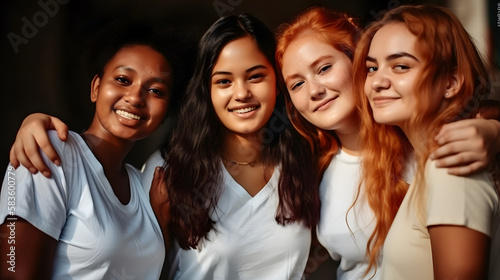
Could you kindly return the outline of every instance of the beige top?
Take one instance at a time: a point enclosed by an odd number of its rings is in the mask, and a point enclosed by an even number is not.
[[[412,195],[415,190],[414,184],[412,183],[395,218],[384,244],[381,274],[381,279],[392,280],[433,279],[433,269],[430,239],[427,227],[434,225],[454,225],[465,226],[483,233],[489,236],[497,236],[491,239],[498,240],[500,236],[497,230],[499,222],[499,202],[496,190],[487,173],[483,172],[467,177],[448,175],[446,169],[435,168],[434,162],[428,161],[426,165],[425,176],[427,184],[427,203],[425,223],[419,222],[414,205],[415,200]]]

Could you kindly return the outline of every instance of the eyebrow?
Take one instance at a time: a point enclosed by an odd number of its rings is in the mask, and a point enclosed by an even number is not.
[[[137,72],[136,70],[128,66],[124,65],[120,65],[114,68],[116,69],[113,70],[119,70],[117,69],[123,70],[135,72]]]
[[[329,58],[333,58],[333,56],[331,55],[325,55],[318,58],[314,61],[311,63],[311,67],[314,68],[315,68],[317,64],[318,64],[323,60]],[[298,77],[301,77],[301,75],[297,74],[287,76],[284,80],[286,84],[289,80],[294,79]]]
[[[311,62],[311,66],[315,67],[316,65],[320,63],[320,61],[321,61],[328,58],[333,58],[333,56],[331,55],[325,55],[323,56],[322,56],[317,59],[312,63]]]
[[[119,66],[115,67],[115,70],[123,70],[132,72],[137,73],[137,72],[134,68],[124,65]],[[156,82],[163,83],[167,85],[169,84],[169,81],[160,77],[153,77],[149,80],[152,80]],[[170,76],[170,72],[169,71],[167,76]]]
[[[257,69],[268,69],[266,66],[262,65],[256,65],[246,70],[245,73],[248,73]],[[216,75],[229,75],[233,74],[231,72],[223,71],[217,71],[213,73],[211,77],[215,76]]]
[[[416,57],[408,53],[404,52],[397,52],[399,53],[392,54],[386,57],[386,60],[389,61],[397,59],[403,57],[408,57],[413,59],[417,61],[418,62],[420,62]],[[372,62],[377,62],[377,60],[376,59],[369,56],[367,56],[366,60]]]

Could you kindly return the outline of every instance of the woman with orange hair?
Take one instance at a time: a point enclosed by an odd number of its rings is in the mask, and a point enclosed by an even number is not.
[[[445,8],[424,5],[420,6],[402,6],[390,11],[379,21],[369,27],[360,40],[354,62],[354,85],[361,98],[361,119],[366,131],[363,135],[363,182],[369,195],[380,195],[381,191],[390,194],[382,205],[384,213],[392,213],[394,209],[399,209],[385,240],[381,273],[381,279],[488,279],[488,258],[490,262],[489,279],[499,279],[499,263],[500,222],[498,193],[487,171],[460,177],[448,174],[445,170],[437,168],[429,155],[436,145],[433,137],[444,124],[460,119],[472,118],[478,113],[478,104],[487,96],[490,86],[488,71],[469,36],[455,16]],[[415,177],[406,194],[403,177],[404,168],[407,164],[409,150],[413,150],[417,167]],[[381,165],[381,161],[389,164],[391,168]],[[400,207],[399,199],[404,199]]]
[[[358,139],[360,131],[360,119],[355,105],[356,97],[353,93],[352,72],[352,63],[353,55],[360,31],[348,15],[317,7],[305,11],[290,22],[282,25],[278,33],[278,45],[276,57],[282,72],[288,90],[285,94],[288,112],[293,125],[309,143],[312,150],[317,157],[313,166],[316,170],[316,175],[323,178],[320,187],[322,205],[320,222],[317,231],[319,241],[327,249],[334,260],[340,261],[337,279],[360,279],[372,277],[379,262],[378,254],[371,254],[371,259],[366,258],[367,243],[370,252],[379,252],[386,234],[398,207],[387,213],[383,210],[384,201],[393,197],[390,192],[368,195],[363,186],[358,193],[360,170],[360,143]],[[447,166],[456,168],[447,170],[460,173],[472,172],[484,167],[489,160],[487,153],[496,154],[498,147],[493,147],[500,135],[500,123],[484,120],[457,121],[451,130],[449,125],[444,127],[438,142],[444,145],[435,151],[436,156],[440,157]],[[27,156],[25,151],[37,150],[35,142],[40,143],[40,147],[46,147],[47,141],[42,141],[47,121],[30,119],[23,124],[11,153],[11,160],[24,160],[23,164],[42,169],[37,163],[34,153]],[[378,163],[384,167],[391,164],[382,160]],[[406,189],[405,182],[399,195],[403,196]],[[304,168],[312,167],[310,163],[304,161]],[[46,154],[56,154],[46,150]]]
[[[356,109],[357,98],[353,91],[352,72],[352,60],[360,30],[349,16],[323,8],[317,7],[305,11],[289,23],[281,24],[277,35],[278,43],[276,57],[288,90],[285,96],[289,115],[294,126],[309,143],[313,153],[317,156],[316,163],[317,176],[323,178],[320,185],[321,207],[321,219],[316,231],[318,240],[327,250],[333,259],[340,262],[337,272],[337,279],[358,279],[379,278],[376,269],[380,263],[379,254],[388,230],[411,180],[411,171],[404,173],[407,161],[411,156],[411,147],[400,142],[392,143],[403,151],[404,158],[399,164],[386,160],[389,155],[382,155],[374,152],[369,164],[376,165],[381,174],[386,174],[385,180],[395,180],[394,189],[375,189],[371,186],[359,185],[361,165],[361,143],[358,137],[362,132],[359,113]],[[495,132],[498,140],[499,123],[487,120],[458,121],[455,125],[462,128],[443,133],[447,139],[456,140],[452,145],[445,145],[436,151],[437,156],[452,155],[443,161],[451,166],[456,166],[461,156],[467,167],[451,170],[460,174],[469,169],[478,170],[482,160],[489,161],[486,156],[476,161],[484,151],[482,145],[477,151],[472,149],[473,142],[484,137],[476,135],[472,138],[461,134],[473,127]],[[393,169],[398,178],[384,171]],[[441,143],[451,144],[440,138]],[[448,130],[445,126],[443,132]]]

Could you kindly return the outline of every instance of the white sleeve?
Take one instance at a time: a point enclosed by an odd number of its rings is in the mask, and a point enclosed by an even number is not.
[[[0,197],[0,223],[4,222],[8,215],[12,215],[20,217],[26,220],[31,224],[43,232],[57,240],[66,221],[66,213],[67,189],[62,176],[62,168],[49,163],[44,157],[53,174],[52,178],[46,178],[39,172],[33,176],[25,167],[21,166],[14,170],[10,164],[6,171],[2,186]]]
[[[158,166],[162,166],[163,167],[165,161],[164,160],[159,149],[150,156],[144,164],[141,170],[142,172],[142,185],[148,196],[149,198],[149,192],[150,190],[153,177],[155,168]]]

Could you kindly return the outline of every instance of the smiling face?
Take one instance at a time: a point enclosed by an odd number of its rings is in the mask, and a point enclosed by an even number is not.
[[[230,131],[237,134],[249,134],[254,133],[263,128],[269,119],[273,112],[276,100],[276,79],[273,67],[266,57],[258,48],[252,37],[243,37],[230,42],[223,48],[213,68],[211,75],[211,98],[216,114],[224,126]]]
[[[416,49],[417,38],[408,29],[403,23],[389,23],[380,29],[374,36],[371,43],[366,62],[366,66],[368,70],[365,86],[365,92],[373,112],[373,116],[376,122],[384,124],[395,125],[405,129],[405,124],[416,114],[421,114],[425,112],[418,112],[417,105],[417,97],[416,89],[419,76],[420,77],[425,66],[424,58],[420,55]],[[443,95],[437,94],[433,94],[429,103],[426,109],[427,112],[434,112],[439,106]]]
[[[283,55],[282,72],[287,88],[294,106],[307,121],[322,129],[340,131],[352,128],[352,121],[355,117],[355,100],[352,91],[352,62],[345,54],[339,51],[329,44],[319,35],[313,32],[308,32],[300,35],[290,43]]]
[[[95,134],[104,139],[115,138],[134,141],[149,136],[162,122],[167,111],[169,96],[169,86],[171,82],[171,70],[169,65],[162,55],[148,46],[140,45],[133,45],[121,48],[106,65],[102,77],[95,76],[92,82],[91,100],[96,103],[96,111],[91,125],[87,131]]]

